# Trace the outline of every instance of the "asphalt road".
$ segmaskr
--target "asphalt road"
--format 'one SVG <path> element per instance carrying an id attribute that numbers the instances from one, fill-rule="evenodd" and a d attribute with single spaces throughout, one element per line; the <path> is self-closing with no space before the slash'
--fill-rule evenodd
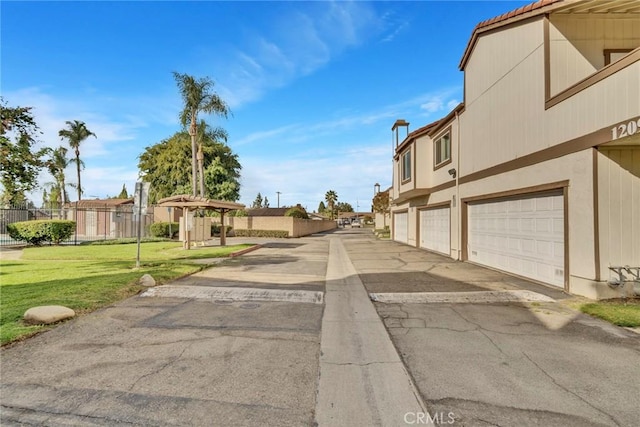
<path id="1" fill-rule="evenodd" d="M 564 426 L 637 426 L 640 418 L 640 335 L 575 312 L 562 303 L 568 296 L 557 290 L 392 242 L 376 240 L 368 230 L 346 229 L 306 238 L 273 241 L 261 249 L 215 265 L 205 271 L 155 289 L 151 296 L 138 296 L 65 323 L 51 331 L 1 350 L 0 425 L 310 426 L 433 425 L 433 419 L 444 425 L 485 426 L 559 425 Z M 370 302 L 368 293 L 390 296 L 411 293 L 420 298 L 420 303 Z M 523 290 L 552 301 L 516 300 L 502 302 L 495 296 Z M 487 303 L 468 303 L 469 295 L 485 295 Z M 444 292 L 448 303 L 437 302 Z"/>

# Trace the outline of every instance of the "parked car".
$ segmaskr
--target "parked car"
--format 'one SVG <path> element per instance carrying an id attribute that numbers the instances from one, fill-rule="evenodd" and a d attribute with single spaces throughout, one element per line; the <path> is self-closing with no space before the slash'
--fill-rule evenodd
<path id="1" fill-rule="evenodd" d="M 358 219 L 354 219 L 351 223 L 351 227 L 354 228 L 354 227 L 358 227 L 358 228 L 362 226 L 360 220 Z"/>

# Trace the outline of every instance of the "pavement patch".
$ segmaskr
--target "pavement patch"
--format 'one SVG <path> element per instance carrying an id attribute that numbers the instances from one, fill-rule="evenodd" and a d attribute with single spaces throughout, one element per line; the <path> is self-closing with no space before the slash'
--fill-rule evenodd
<path id="1" fill-rule="evenodd" d="M 526 290 L 507 290 L 503 291 L 480 291 L 458 292 L 425 292 L 403 293 L 369 293 L 371 301 L 394 304 L 395 303 L 488 303 L 511 302 L 555 302 L 555 300 L 547 296 L 534 292 Z"/>
<path id="2" fill-rule="evenodd" d="M 184 298 L 202 300 L 211 300 L 211 302 L 222 301 L 252 301 L 283 302 L 323 304 L 324 300 L 324 292 L 314 291 L 269 289 L 233 287 L 180 286 L 164 285 L 158 287 L 152 288 L 146 291 L 139 296 L 144 297 L 159 297 Z"/>

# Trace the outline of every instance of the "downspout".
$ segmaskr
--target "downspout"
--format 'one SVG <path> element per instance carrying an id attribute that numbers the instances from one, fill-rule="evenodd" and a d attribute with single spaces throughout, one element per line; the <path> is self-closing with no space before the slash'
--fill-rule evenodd
<path id="1" fill-rule="evenodd" d="M 456 146 L 457 144 L 456 165 L 456 205 L 455 205 L 457 217 L 456 225 L 457 229 L 457 255 L 456 259 L 460 261 L 461 255 L 461 249 L 462 239 L 460 234 L 461 232 L 461 224 L 462 218 L 461 218 L 460 193 L 459 188 L 460 166 L 460 159 L 461 155 L 460 148 L 460 130 L 459 113 L 457 109 L 455 113 L 457 128 L 457 138 Z"/>

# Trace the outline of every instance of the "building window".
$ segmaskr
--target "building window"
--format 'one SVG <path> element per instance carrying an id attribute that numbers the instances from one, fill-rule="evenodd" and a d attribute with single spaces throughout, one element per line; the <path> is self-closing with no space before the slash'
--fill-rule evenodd
<path id="1" fill-rule="evenodd" d="M 448 132 L 439 138 L 435 140 L 435 167 L 439 166 L 451 160 L 451 145 L 450 132 Z"/>
<path id="2" fill-rule="evenodd" d="M 628 53 L 632 51 L 634 49 L 605 49 L 604 52 L 605 62 L 605 66 L 617 61 L 628 54 Z"/>
<path id="3" fill-rule="evenodd" d="M 407 181 L 411 179 L 411 150 L 409 150 L 402 155 L 402 182 Z"/>

